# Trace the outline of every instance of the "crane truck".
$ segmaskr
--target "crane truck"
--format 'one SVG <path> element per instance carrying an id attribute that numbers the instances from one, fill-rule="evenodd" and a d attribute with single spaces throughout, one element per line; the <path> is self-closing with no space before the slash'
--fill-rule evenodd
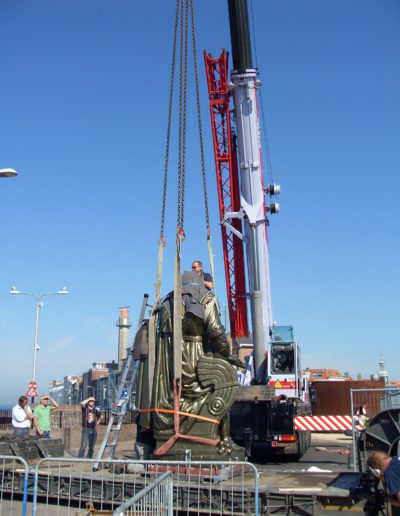
<path id="1" fill-rule="evenodd" d="M 249 336 L 247 311 L 250 304 L 253 352 L 248 361 L 248 370 L 242 376 L 237 398 L 230 414 L 231 424 L 231 435 L 236 442 L 245 446 L 247 456 L 251 456 L 257 443 L 263 444 L 277 453 L 291 453 L 300 458 L 310 443 L 310 433 L 295 430 L 295 416 L 310 414 L 310 408 L 307 382 L 301 379 L 300 350 L 291 326 L 278 326 L 273 322 L 268 239 L 267 233 L 268 215 L 279 212 L 279 205 L 275 202 L 266 203 L 266 195 L 271 200 L 281 192 L 278 184 L 264 185 L 261 155 L 260 129 L 258 113 L 257 91 L 261 85 L 257 69 L 253 67 L 247 0 L 228 0 L 233 66 L 228 84 L 228 54 L 224 49 L 217 59 L 204 52 L 209 95 L 218 191 L 231 336 L 234 343 L 240 346 L 240 339 Z M 229 105 L 233 100 L 233 110 Z"/>

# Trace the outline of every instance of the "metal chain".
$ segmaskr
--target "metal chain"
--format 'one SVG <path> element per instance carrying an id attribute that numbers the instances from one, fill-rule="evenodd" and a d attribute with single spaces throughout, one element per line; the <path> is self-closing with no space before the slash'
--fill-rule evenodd
<path id="1" fill-rule="evenodd" d="M 186 139 L 187 101 L 187 79 L 188 57 L 188 15 L 189 9 L 188 0 L 186 0 L 185 5 L 185 25 L 184 58 L 184 84 L 183 103 L 182 144 L 182 181 L 181 204 L 181 227 L 183 232 L 184 224 L 184 213 L 185 191 L 185 184 L 186 162 Z"/>
<path id="2" fill-rule="evenodd" d="M 193 49 L 193 56 L 195 76 L 196 91 L 197 109 L 198 121 L 199 137 L 201 157 L 202 175 L 203 183 L 204 199 L 207 233 L 208 248 L 211 272 L 214 284 L 214 293 L 215 299 L 217 299 L 216 288 L 214 263 L 211 236 L 209 218 L 208 200 L 206 176 L 204 153 L 203 134 L 202 127 L 200 103 L 199 83 L 198 78 L 197 55 L 195 29 L 193 0 L 190 0 L 191 4 L 192 43 Z M 218 302 L 217 304 L 219 314 L 220 312 Z"/>
<path id="3" fill-rule="evenodd" d="M 164 178 L 161 224 L 160 239 L 164 242 L 164 234 L 169 155 L 173 97 L 175 70 L 177 36 L 180 11 L 180 54 L 179 87 L 179 117 L 178 140 L 178 152 L 177 227 L 183 232 L 184 218 L 185 186 L 186 165 L 187 103 L 187 95 L 188 45 L 188 32 L 189 0 L 176 0 L 173 52 L 171 68 L 171 76 L 168 119 L 167 138 L 166 144 Z M 192 35 L 196 91 L 197 110 L 200 146 L 204 198 L 206 221 L 208 236 L 210 227 L 204 151 L 203 136 L 201 116 L 196 44 L 193 1 L 190 0 Z"/>
<path id="4" fill-rule="evenodd" d="M 182 76 L 183 54 L 183 0 L 181 0 L 181 4 L 180 35 L 180 64 L 179 95 L 179 116 L 178 139 L 178 177 L 177 200 L 177 228 L 181 227 L 181 212 L 180 208 L 181 204 L 181 184 L 182 162 L 181 149 L 182 151 Z"/>
<path id="5" fill-rule="evenodd" d="M 203 137 L 200 104 L 199 84 L 198 77 L 197 56 L 196 43 L 195 30 L 194 15 L 193 0 L 189 0 L 191 1 L 191 13 L 192 35 L 193 56 L 194 60 L 195 79 L 196 89 L 197 109 L 198 121 L 199 135 L 200 145 L 201 159 L 202 173 L 203 183 L 204 199 L 206 220 L 207 232 L 209 238 L 210 230 L 209 216 L 208 201 L 207 188 L 206 175 L 204 153 Z"/>
<path id="6" fill-rule="evenodd" d="M 160 239 L 165 243 L 164 236 L 165 217 L 166 205 L 166 200 L 168 177 L 169 152 L 170 146 L 171 121 L 172 115 L 173 92 L 174 88 L 175 65 L 176 55 L 177 28 L 178 24 L 179 6 L 180 0 L 176 0 L 176 7 L 174 31 L 173 50 L 172 56 L 170 88 L 167 133 L 165 155 L 165 159 L 164 178 L 163 187 L 162 210 L 161 218 Z"/>

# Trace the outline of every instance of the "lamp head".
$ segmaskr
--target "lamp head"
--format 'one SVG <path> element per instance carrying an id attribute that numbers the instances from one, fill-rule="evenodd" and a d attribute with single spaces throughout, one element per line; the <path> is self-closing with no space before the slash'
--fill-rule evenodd
<path id="1" fill-rule="evenodd" d="M 12 294 L 19 294 L 22 293 L 18 290 L 17 290 L 15 286 L 13 286 L 10 291 L 9 293 Z"/>
<path id="2" fill-rule="evenodd" d="M 67 287 L 64 286 L 63 289 L 58 291 L 57 294 L 61 294 L 64 295 L 69 294 L 69 290 L 68 292 Z"/>
<path id="3" fill-rule="evenodd" d="M 0 177 L 14 177 L 18 175 L 16 171 L 14 169 L 8 168 L 3 168 L 5 169 L 0 169 Z"/>

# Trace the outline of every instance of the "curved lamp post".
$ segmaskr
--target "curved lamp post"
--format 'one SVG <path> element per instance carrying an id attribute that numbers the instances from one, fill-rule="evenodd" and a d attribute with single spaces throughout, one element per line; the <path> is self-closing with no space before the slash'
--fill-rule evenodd
<path id="1" fill-rule="evenodd" d="M 14 169 L 8 168 L 3 168 L 5 169 L 0 169 L 0 177 L 14 177 L 18 175 L 16 171 Z"/>
<path id="2" fill-rule="evenodd" d="M 42 298 L 46 296 L 53 295 L 65 295 L 70 294 L 65 286 L 63 289 L 56 292 L 50 292 L 44 293 L 38 296 L 34 293 L 18 291 L 14 285 L 9 293 L 15 295 L 26 295 L 33 296 L 36 300 L 36 318 L 35 331 L 34 350 L 33 369 L 32 382 L 36 381 L 35 380 L 36 374 L 36 357 L 37 351 L 41 348 L 38 344 L 38 333 L 39 313 L 39 309 L 43 307 Z M 32 404 L 34 401 L 34 397 L 32 397 Z"/>

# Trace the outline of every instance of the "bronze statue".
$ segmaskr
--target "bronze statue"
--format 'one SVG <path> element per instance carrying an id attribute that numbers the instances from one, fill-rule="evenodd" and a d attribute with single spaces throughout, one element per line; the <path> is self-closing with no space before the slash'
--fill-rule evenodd
<path id="1" fill-rule="evenodd" d="M 163 299 L 150 320 L 150 326 L 154 324 L 154 347 L 152 359 L 151 341 L 149 347 L 149 357 L 140 379 L 143 385 L 138 405 L 141 410 L 142 425 L 147 425 L 152 429 L 157 443 L 153 458 L 168 458 L 172 460 L 182 460 L 185 456 L 185 450 L 190 449 L 192 460 L 225 460 L 230 457 L 244 458 L 242 449 L 234 446 L 229 437 L 229 411 L 233 404 L 238 387 L 237 374 L 231 363 L 237 363 L 230 355 L 230 350 L 224 328 L 221 324 L 217 302 L 213 294 L 206 289 L 198 274 L 194 272 L 185 272 L 182 276 L 182 298 L 181 315 L 182 319 L 181 370 L 180 380 L 176 380 L 174 374 L 174 361 L 173 316 L 174 312 L 173 291 Z"/>

